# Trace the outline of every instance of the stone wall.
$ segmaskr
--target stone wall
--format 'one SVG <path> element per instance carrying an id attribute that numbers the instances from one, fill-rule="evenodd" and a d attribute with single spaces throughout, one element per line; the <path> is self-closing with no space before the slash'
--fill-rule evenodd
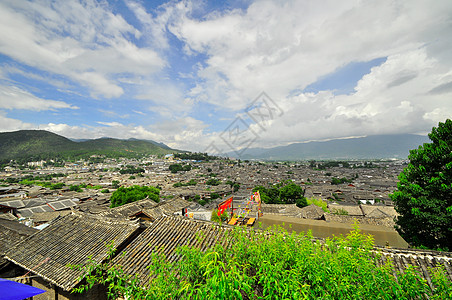
<path id="1" fill-rule="evenodd" d="M 328 222 L 335 222 L 353 224 L 355 220 L 360 224 L 366 224 L 371 225 L 382 226 L 390 228 L 394 228 L 395 223 L 393 219 L 391 217 L 383 218 L 370 218 L 362 216 L 356 216 L 340 215 L 325 213 L 325 220 Z"/>

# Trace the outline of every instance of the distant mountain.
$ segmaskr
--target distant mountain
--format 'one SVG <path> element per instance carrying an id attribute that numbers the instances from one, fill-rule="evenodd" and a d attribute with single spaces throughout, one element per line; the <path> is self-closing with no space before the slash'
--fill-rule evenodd
<path id="1" fill-rule="evenodd" d="M 126 140 L 122 140 L 110 138 L 104 138 L 88 140 L 84 140 L 77 142 L 47 131 L 41 130 L 20 130 L 22 131 L 0 133 L 0 160 L 19 158 L 23 158 L 33 156 L 40 157 L 47 156 L 51 154 L 57 154 L 65 156 L 74 156 L 100 154 L 117 155 L 121 155 L 128 156 L 136 154 L 164 154 L 180 152 L 179 150 L 174 150 L 163 144 L 152 141 L 134 140 L 136 139 Z"/>
<path id="2" fill-rule="evenodd" d="M 265 149 L 266 148 L 251 148 L 244 151 L 240 158 L 245 159 L 286 160 L 300 160 L 315 159 L 319 160 L 324 159 L 373 159 L 390 158 L 407 159 L 410 150 L 417 148 L 421 145 L 430 141 L 427 136 L 423 136 L 410 134 L 401 134 L 399 135 L 378 135 L 359 138 L 338 139 L 334 140 L 319 142 L 295 143 L 289 145 Z M 228 154 L 233 157 L 237 157 L 236 153 L 232 152 Z"/>
<path id="3" fill-rule="evenodd" d="M 130 141 L 143 141 L 148 142 L 165 149 L 171 149 L 170 147 L 165 144 L 161 142 L 157 142 L 152 140 L 144 140 L 132 138 L 127 139 Z"/>
<path id="4" fill-rule="evenodd" d="M 128 139 L 119 139 L 117 140 L 128 141 L 143 141 L 151 143 L 164 149 L 172 150 L 174 150 L 165 144 L 160 142 L 155 142 L 157 141 L 142 139 L 130 138 Z M 93 140 L 95 139 L 70 139 L 71 141 L 78 142 L 84 142 Z M 108 137 L 102 137 L 98 139 L 111 139 Z"/>

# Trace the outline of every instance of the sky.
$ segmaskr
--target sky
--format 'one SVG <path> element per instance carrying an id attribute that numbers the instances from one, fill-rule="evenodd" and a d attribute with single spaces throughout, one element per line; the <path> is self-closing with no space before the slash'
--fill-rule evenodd
<path id="1" fill-rule="evenodd" d="M 174 148 L 218 154 L 234 151 L 239 152 L 248 147 L 271 147 L 301 142 L 385 134 L 427 134 L 434 126 L 452 116 L 452 0 L 412 0 L 338 1 L 334 0 L 266 1 L 154 1 L 122 0 L 100 1 L 0 0 L 0 132 L 33 129 L 47 130 L 74 139 L 98 138 L 103 137 L 148 139 L 164 143 Z"/>

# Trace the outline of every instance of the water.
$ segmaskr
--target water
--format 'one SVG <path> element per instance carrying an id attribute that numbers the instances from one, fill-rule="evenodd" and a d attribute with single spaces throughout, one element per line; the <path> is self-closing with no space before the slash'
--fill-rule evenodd
<path id="1" fill-rule="evenodd" d="M 263 228 L 275 225 L 280 225 L 290 232 L 294 231 L 299 232 L 306 232 L 310 229 L 314 237 L 323 238 L 348 234 L 353 229 L 352 224 L 339 223 L 333 222 L 328 222 L 320 220 L 313 220 L 296 218 L 277 215 L 265 215 L 257 221 L 261 223 Z M 398 248 L 408 248 L 408 245 L 404 239 L 393 229 L 385 227 L 372 225 L 363 224 L 359 226 L 362 231 L 362 233 L 371 234 L 374 238 L 375 245 L 384 246 L 388 246 Z"/>

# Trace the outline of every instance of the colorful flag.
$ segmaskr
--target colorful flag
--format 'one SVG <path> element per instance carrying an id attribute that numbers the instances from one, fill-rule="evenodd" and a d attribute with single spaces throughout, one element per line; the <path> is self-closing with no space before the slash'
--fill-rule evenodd
<path id="1" fill-rule="evenodd" d="M 219 204 L 218 211 L 218 216 L 220 216 L 225 210 L 231 206 L 233 199 L 233 197 L 230 198 L 223 202 Z"/>
<path id="2" fill-rule="evenodd" d="M 254 197 L 258 204 L 261 204 L 261 200 L 259 191 L 257 191 L 254 193 Z"/>

